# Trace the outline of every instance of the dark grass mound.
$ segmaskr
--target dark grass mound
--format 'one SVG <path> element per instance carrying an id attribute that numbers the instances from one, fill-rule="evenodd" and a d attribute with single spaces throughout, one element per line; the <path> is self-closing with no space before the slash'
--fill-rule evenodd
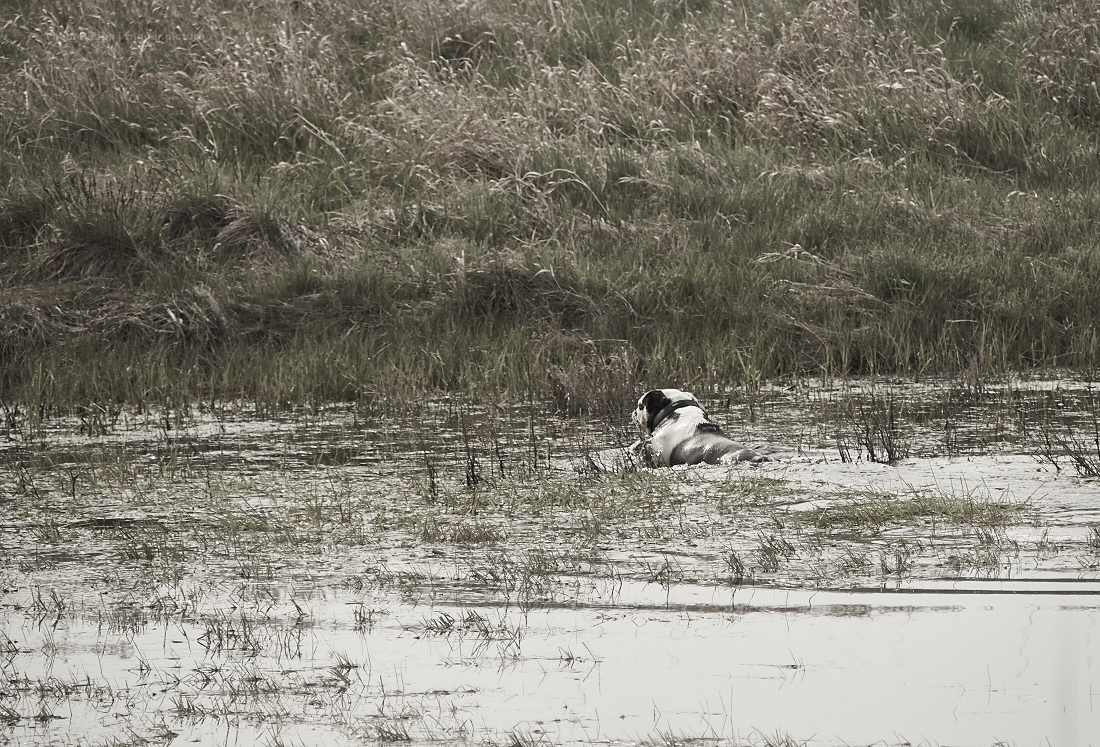
<path id="1" fill-rule="evenodd" d="M 50 201 L 39 193 L 28 192 L 0 199 L 0 245 L 11 247 L 24 246 L 33 242 L 38 231 L 47 221 L 50 211 Z"/>
<path id="2" fill-rule="evenodd" d="M 164 209 L 164 229 L 166 237 L 170 240 L 177 240 L 193 237 L 201 241 L 212 241 L 232 222 L 231 214 L 235 207 L 234 201 L 223 195 L 195 195 L 187 194 L 170 199 Z"/>
<path id="3" fill-rule="evenodd" d="M 62 239 L 44 251 L 38 267 L 49 279 L 72 278 L 85 278 L 102 275 L 129 275 L 151 260 L 152 256 L 159 247 L 133 234 L 120 232 L 110 227 L 87 225 L 80 228 L 78 236 Z"/>
<path id="4" fill-rule="evenodd" d="M 463 259 L 450 275 L 445 302 L 457 315 L 484 322 L 508 324 L 543 325 L 556 329 L 598 326 L 599 307 L 586 291 L 584 279 L 574 267 L 533 266 L 521 255 L 513 251 L 468 264 Z"/>

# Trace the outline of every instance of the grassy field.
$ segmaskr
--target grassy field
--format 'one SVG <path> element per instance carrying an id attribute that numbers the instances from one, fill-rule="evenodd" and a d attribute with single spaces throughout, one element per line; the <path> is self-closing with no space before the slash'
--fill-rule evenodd
<path id="1" fill-rule="evenodd" d="M 1094 367 L 1100 358 L 1100 3 L 1051 1 L 545 0 L 302 2 L 241 6 L 198 1 L 185 7 L 130 0 L 86 3 L 5 3 L 0 33 L 0 393 L 9 420 L 87 405 L 241 399 L 262 405 L 347 399 L 378 405 L 445 391 L 490 398 L 551 397 L 564 412 L 620 412 L 650 385 L 710 386 L 805 374 L 991 375 L 1038 366 Z"/>

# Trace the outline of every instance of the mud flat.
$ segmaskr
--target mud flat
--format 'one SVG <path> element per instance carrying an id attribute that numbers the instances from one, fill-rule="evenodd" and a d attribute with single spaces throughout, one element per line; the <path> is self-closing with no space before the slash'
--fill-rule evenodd
<path id="1" fill-rule="evenodd" d="M 504 408 L 427 403 L 421 413 L 383 416 L 335 408 L 258 420 L 242 410 L 122 413 L 92 432 L 85 418 L 59 419 L 37 434 L 11 433 L 0 454 L 0 739 L 19 744 L 809 744 L 1088 745 L 1100 734 L 1100 482 L 1088 473 L 1094 419 L 1089 385 L 1035 382 L 963 398 L 957 388 L 878 387 L 757 391 L 711 411 L 756 440 L 787 446 L 786 457 L 757 466 L 645 469 L 617 448 L 634 437 L 615 424 L 544 417 L 538 404 Z M 598 469 L 617 458 L 620 470 Z"/>

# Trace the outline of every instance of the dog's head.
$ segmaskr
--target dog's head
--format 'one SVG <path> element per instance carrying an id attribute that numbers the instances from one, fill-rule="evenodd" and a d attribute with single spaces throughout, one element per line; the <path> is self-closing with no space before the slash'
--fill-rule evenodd
<path id="1" fill-rule="evenodd" d="M 662 422 L 669 419 L 675 419 L 677 410 L 686 407 L 695 407 L 702 411 L 703 409 L 691 393 L 675 389 L 655 389 L 646 393 L 639 399 L 637 407 L 630 417 L 644 435 L 651 435 Z M 705 410 L 702 415 L 706 417 Z"/>

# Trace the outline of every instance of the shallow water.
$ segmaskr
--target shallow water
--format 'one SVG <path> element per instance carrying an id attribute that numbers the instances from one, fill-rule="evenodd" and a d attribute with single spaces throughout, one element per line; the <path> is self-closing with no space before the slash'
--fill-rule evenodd
<path id="1" fill-rule="evenodd" d="M 91 432 L 79 418 L 53 421 L 32 437 L 16 433 L 0 452 L 0 558 L 0 738 L 23 744 L 133 744 L 599 743 L 1087 745 L 1100 733 L 1100 485 L 1049 444 L 1078 445 L 1093 437 L 1090 387 L 1064 382 L 1024 382 L 976 393 L 948 385 L 825 387 L 761 390 L 707 403 L 714 417 L 749 440 L 788 446 L 791 455 L 765 464 L 646 471 L 619 450 L 634 434 L 599 421 L 546 418 L 538 405 L 481 408 L 431 402 L 413 416 L 372 416 L 339 407 L 260 420 L 243 411 L 119 414 L 105 431 Z M 909 455 L 890 465 L 867 461 L 865 409 L 897 407 L 893 436 Z M 617 461 L 631 469 L 597 472 L 592 465 Z"/>
<path id="2" fill-rule="evenodd" d="M 509 733 L 543 734 L 552 742 L 630 741 L 658 734 L 747 741 L 755 732 L 788 734 L 817 743 L 929 742 L 943 744 L 992 744 L 1001 740 L 1022 744 L 1084 744 L 1098 732 L 1096 671 L 1097 610 L 1095 585 L 1089 593 L 929 593 L 684 589 L 665 598 L 603 606 L 552 607 L 519 614 L 492 608 L 395 607 L 369 632 L 350 630 L 337 600 L 309 605 L 316 622 L 298 636 L 284 629 L 281 655 L 210 652 L 200 644 L 204 628 L 194 624 L 152 625 L 123 637 L 68 624 L 49 629 L 10 624 L 4 633 L 29 649 L 53 648 L 50 657 L 19 656 L 31 681 L 96 682 L 68 700 L 57 721 L 17 729 L 21 739 L 80 728 L 85 738 L 144 723 L 153 729 L 159 713 L 182 743 L 220 739 L 218 724 L 242 712 L 244 722 L 265 720 L 274 732 L 300 736 L 318 729 L 325 743 L 354 743 L 358 731 L 387 724 L 417 740 L 464 737 L 504 740 Z M 425 635 L 422 618 L 446 612 L 459 621 L 471 613 L 524 630 L 520 643 L 487 639 L 467 629 L 445 635 Z M 201 712 L 222 709 L 221 718 L 173 717 L 172 710 Z M 357 666 L 341 673 L 330 668 L 342 658 Z M 37 710 L 36 698 L 19 697 L 15 705 Z"/>

